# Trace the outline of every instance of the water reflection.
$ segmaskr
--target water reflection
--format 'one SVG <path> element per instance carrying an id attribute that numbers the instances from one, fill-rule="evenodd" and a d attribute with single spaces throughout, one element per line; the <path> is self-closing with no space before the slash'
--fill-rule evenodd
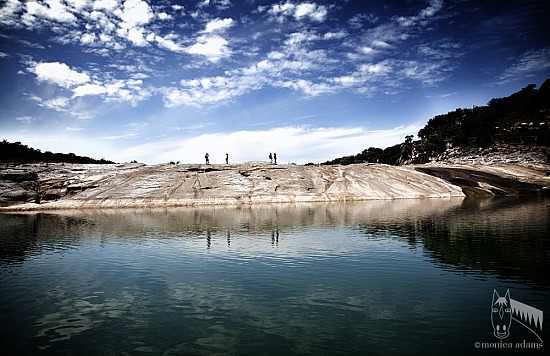
<path id="1" fill-rule="evenodd" d="M 345 227 L 361 231 L 370 238 L 383 237 L 403 239 L 414 249 L 422 246 L 428 255 L 442 263 L 464 270 L 486 271 L 508 277 L 514 276 L 545 285 L 549 284 L 550 278 L 540 271 L 550 268 L 549 251 L 550 211 L 546 202 L 512 198 L 486 200 L 438 199 L 366 202 L 342 204 L 324 203 L 289 205 L 268 205 L 234 208 L 216 207 L 134 210 L 92 210 L 0 215 L 3 236 L 0 245 L 0 263 L 6 264 L 48 251 L 76 248 L 85 241 L 96 237 L 105 242 L 114 239 L 135 239 L 138 244 L 145 238 L 156 237 L 163 239 L 178 238 L 204 239 L 206 250 L 219 249 L 219 235 L 225 235 L 227 249 L 238 248 L 236 236 L 262 236 L 269 232 L 272 246 L 280 247 L 280 235 L 306 228 L 311 229 Z M 286 241 L 287 253 L 296 254 L 291 241 Z M 321 246 L 320 250 L 342 249 L 342 246 Z"/>
<path id="2" fill-rule="evenodd" d="M 273 354 L 303 353 L 322 354 L 342 353 L 423 354 L 450 345 L 461 353 L 472 349 L 470 341 L 493 335 L 487 306 L 494 288 L 508 287 L 511 281 L 521 288 L 514 295 L 545 310 L 550 282 L 547 277 L 550 227 L 549 201 L 510 199 L 477 200 L 447 199 L 380 201 L 343 204 L 313 204 L 137 210 L 73 211 L 0 215 L 0 334 L 9 336 L 0 348 L 2 354 L 13 348 L 36 351 L 108 354 L 132 353 L 173 354 L 252 353 L 261 349 Z M 542 307 L 535 303 L 546 300 Z"/>
<path id="3" fill-rule="evenodd" d="M 550 282 L 550 275 L 542 272 L 550 268 L 550 210 L 548 200 L 507 198 L 485 200 L 466 199 L 461 204 L 418 218 L 370 220 L 360 225 L 368 235 L 386 235 L 405 239 L 414 250 L 420 246 L 426 251 L 427 255 L 448 266 L 461 271 L 477 273 L 481 271 L 509 278 L 515 278 L 541 286 L 548 286 Z"/>

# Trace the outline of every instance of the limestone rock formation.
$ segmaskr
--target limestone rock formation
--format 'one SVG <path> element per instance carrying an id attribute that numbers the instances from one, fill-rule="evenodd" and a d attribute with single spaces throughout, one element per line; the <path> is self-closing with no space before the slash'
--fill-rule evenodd
<path id="1" fill-rule="evenodd" d="M 361 164 L 345 166 L 316 166 L 274 165 L 262 163 L 231 165 L 170 164 L 158 165 L 131 164 L 92 165 L 72 164 L 30 164 L 0 168 L 0 210 L 22 210 L 78 208 L 184 206 L 189 205 L 229 205 L 279 202 L 346 201 L 358 200 L 463 197 L 467 195 L 495 195 L 546 194 L 550 185 L 550 178 L 544 176 L 549 167 L 517 165 L 489 166 L 474 166 L 424 165 L 396 166 Z"/>

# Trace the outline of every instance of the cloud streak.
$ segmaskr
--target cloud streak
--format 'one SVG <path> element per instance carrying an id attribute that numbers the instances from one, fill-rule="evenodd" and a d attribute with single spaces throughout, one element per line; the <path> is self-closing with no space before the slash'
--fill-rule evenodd
<path id="1" fill-rule="evenodd" d="M 340 156 L 354 154 L 368 147 L 387 147 L 403 140 L 406 135 L 415 135 L 420 128 L 419 124 L 402 127 L 398 127 L 387 130 L 366 130 L 362 128 L 341 128 L 335 127 L 317 128 L 306 126 L 289 126 L 274 128 L 269 130 L 221 132 L 200 135 L 195 137 L 164 139 L 125 149 L 120 156 L 122 160 L 129 161 L 134 160 L 158 163 L 174 161 L 202 163 L 205 152 L 210 153 L 211 163 L 224 163 L 225 153 L 229 154 L 231 162 L 240 163 L 248 161 L 266 161 L 270 152 L 277 152 L 280 163 L 292 163 L 303 164 L 311 162 L 320 163 Z"/>
<path id="2" fill-rule="evenodd" d="M 504 71 L 498 78 L 497 84 L 504 84 L 515 80 L 519 77 L 528 76 L 538 72 L 542 72 L 550 69 L 550 47 L 528 51 L 519 56 L 518 60 Z"/>

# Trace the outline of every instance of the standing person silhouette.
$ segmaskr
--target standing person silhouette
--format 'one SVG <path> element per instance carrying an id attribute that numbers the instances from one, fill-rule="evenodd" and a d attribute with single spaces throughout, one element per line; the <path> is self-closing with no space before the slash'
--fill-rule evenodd
<path id="1" fill-rule="evenodd" d="M 208 165 L 209 163 L 209 155 L 207 152 L 205 155 L 206 164 Z"/>
<path id="2" fill-rule="evenodd" d="M 271 163 L 273 163 L 273 158 L 272 153 L 269 153 L 270 164 Z"/>
<path id="3" fill-rule="evenodd" d="M 274 164 L 277 164 L 277 155 L 275 152 L 273 155 L 274 160 Z"/>
<path id="4" fill-rule="evenodd" d="M 225 161 L 227 165 L 228 163 L 228 155 L 226 152 Z"/>

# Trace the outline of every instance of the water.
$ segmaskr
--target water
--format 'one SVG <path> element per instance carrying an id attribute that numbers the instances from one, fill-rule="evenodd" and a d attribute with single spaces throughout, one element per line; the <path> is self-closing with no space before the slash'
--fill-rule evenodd
<path id="1" fill-rule="evenodd" d="M 494 336 L 491 320 L 493 289 L 502 295 L 509 289 L 511 298 L 543 311 L 550 311 L 550 233 L 550 201 L 515 199 L 472 200 L 452 199 L 429 199 L 332 204 L 269 205 L 238 208 L 194 208 L 147 210 L 70 211 L 50 213 L 0 214 L 0 354 L 120 355 L 305 354 L 393 354 L 422 355 L 430 353 L 462 354 L 476 351 L 476 341 L 491 351 L 509 341 L 516 350 L 523 341 L 540 353 L 543 342 L 549 340 L 547 328 L 530 330 L 513 320 L 509 337 L 501 341 Z"/>

